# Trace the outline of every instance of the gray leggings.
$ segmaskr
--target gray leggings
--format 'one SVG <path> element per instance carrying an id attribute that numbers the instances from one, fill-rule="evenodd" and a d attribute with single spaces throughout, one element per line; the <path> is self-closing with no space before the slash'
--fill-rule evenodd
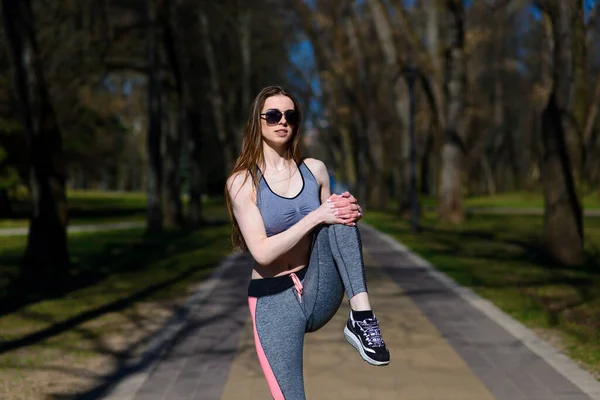
<path id="1" fill-rule="evenodd" d="M 313 237 L 313 245 L 308 266 L 298 273 L 280 277 L 252 280 L 249 289 L 249 306 L 253 321 L 256 351 L 272 395 L 275 400 L 305 400 L 303 375 L 303 338 L 305 333 L 318 330 L 330 321 L 340 306 L 345 288 L 348 299 L 359 293 L 367 291 L 360 236 L 358 228 L 339 224 L 318 226 Z"/>

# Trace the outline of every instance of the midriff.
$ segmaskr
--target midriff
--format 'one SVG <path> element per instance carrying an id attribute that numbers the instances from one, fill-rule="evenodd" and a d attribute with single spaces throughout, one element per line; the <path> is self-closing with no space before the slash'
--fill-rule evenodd
<path id="1" fill-rule="evenodd" d="M 304 268 L 308 264 L 312 239 L 312 235 L 308 235 L 303 238 L 291 249 L 279 257 L 271 263 L 267 265 L 255 264 L 252 274 L 252 279 L 258 279 L 281 276 L 296 272 Z"/>

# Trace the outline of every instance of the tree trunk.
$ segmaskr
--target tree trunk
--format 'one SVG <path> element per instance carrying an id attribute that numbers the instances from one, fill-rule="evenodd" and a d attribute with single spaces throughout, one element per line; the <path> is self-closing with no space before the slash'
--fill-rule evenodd
<path id="1" fill-rule="evenodd" d="M 165 139 L 165 161 L 164 170 L 165 174 L 166 204 L 166 224 L 171 227 L 180 227 L 184 225 L 182 201 L 181 200 L 181 170 L 180 166 L 182 137 L 185 120 L 185 111 L 180 102 L 176 102 L 178 109 L 171 112 L 169 116 L 169 127 Z"/>
<path id="2" fill-rule="evenodd" d="M 393 86 L 395 113 L 398 127 L 408 126 L 408 102 L 407 98 L 408 90 L 403 78 L 399 73 L 400 63 L 391 28 L 384 6 L 380 0 L 368 0 L 369 6 L 379 42 L 388 66 L 388 76 L 397 78 L 390 82 Z M 400 128 L 397 134 L 401 155 L 401 187 L 396 191 L 400 194 L 399 205 L 401 210 L 406 209 L 410 206 L 409 173 L 408 157 L 409 153 L 408 130 Z M 387 193 L 383 168 L 383 146 L 382 141 L 380 137 L 376 138 L 377 147 L 374 147 L 371 157 L 375 160 L 375 167 L 379 178 L 377 182 L 378 191 L 371 191 L 376 194 L 380 197 L 380 207 L 385 208 L 387 204 Z"/>
<path id="3" fill-rule="evenodd" d="M 148 163 L 147 191 L 148 195 L 147 229 L 150 231 L 161 231 L 163 227 L 162 192 L 162 175 L 161 142 L 162 129 L 161 124 L 162 112 L 160 82 L 159 79 L 159 53 L 158 49 L 159 43 L 158 39 L 157 12 L 156 0 L 147 0 L 148 14 L 148 28 L 147 32 L 148 58 L 148 116 L 149 121 L 147 139 Z"/>
<path id="4" fill-rule="evenodd" d="M 395 95 L 394 93 L 396 111 L 399 115 L 402 129 L 399 133 L 401 138 L 400 143 L 400 172 L 398 186 L 398 211 L 400 213 L 408 213 L 411 209 L 412 200 L 410 182 L 410 173 L 411 169 L 410 160 L 410 134 L 409 130 L 410 108 L 410 102 L 409 87 L 404 79 L 399 79 L 394 86 Z"/>
<path id="5" fill-rule="evenodd" d="M 177 16 L 170 12 L 166 26 L 170 33 L 170 37 L 166 40 L 169 57 L 171 61 L 171 66 L 175 76 L 179 102 L 179 137 L 180 143 L 188 143 L 183 147 L 189 170 L 187 174 L 189 199 L 187 206 L 186 224 L 193 226 L 200 226 L 203 221 L 201 196 L 204 190 L 203 171 L 201 120 L 201 102 L 199 98 L 203 94 L 197 88 L 197 75 L 192 69 L 192 61 L 190 57 L 186 57 L 186 48 L 181 46 L 189 32 L 184 29 L 173 19 Z M 181 6 L 184 0 L 178 0 L 174 2 L 177 7 Z M 180 157 L 182 148 L 180 148 Z"/>
<path id="6" fill-rule="evenodd" d="M 427 90 L 425 91 L 431 105 L 432 119 L 433 122 L 430 126 L 422 158 L 421 167 L 421 193 L 425 195 L 433 195 L 436 187 L 436 180 L 431 175 L 435 174 L 436 169 L 431 167 L 435 164 L 436 152 L 435 153 L 436 141 L 439 145 L 439 134 L 443 120 L 442 118 L 435 118 L 437 114 L 435 110 L 443 105 L 435 101 L 436 99 L 441 103 L 441 96 L 436 97 L 434 88 L 430 88 L 429 94 Z M 432 79 L 435 83 L 435 87 L 441 87 L 440 78 L 441 67 L 439 42 L 440 36 L 440 25 L 439 21 L 440 5 L 439 0 L 426 0 L 424 6 L 426 10 L 426 26 L 427 48 L 432 65 Z"/>
<path id="7" fill-rule="evenodd" d="M 168 128 L 165 139 L 165 166 L 164 171 L 165 175 L 166 201 L 166 222 L 169 227 L 180 227 L 184 225 L 183 208 L 181 197 L 181 158 L 182 140 L 186 126 L 186 95 L 185 91 L 186 83 L 183 76 L 182 67 L 182 61 L 177 50 L 177 46 L 174 27 L 177 23 L 174 19 L 171 1 L 164 5 L 165 12 L 162 19 L 163 24 L 163 38 L 169 62 L 176 84 L 176 96 L 170 96 L 171 100 L 175 105 L 168 115 Z"/>
<path id="8" fill-rule="evenodd" d="M 345 182 L 349 187 L 354 189 L 356 185 L 357 178 L 356 169 L 356 164 L 354 156 L 352 136 L 350 130 L 347 126 L 341 126 L 340 129 L 340 133 L 342 144 L 343 164 Z"/>
<path id="9" fill-rule="evenodd" d="M 212 46 L 208 19 L 205 13 L 200 11 L 200 23 L 202 31 L 202 37 L 205 56 L 210 75 L 210 88 L 211 90 L 210 99 L 219 143 L 222 148 L 226 172 L 227 175 L 232 169 L 235 161 L 235 156 L 234 143 L 230 140 L 225 123 L 225 117 L 224 102 L 221 91 L 218 71 L 214 51 Z"/>
<path id="10" fill-rule="evenodd" d="M 0 218 L 5 218 L 10 217 L 12 212 L 12 208 L 10 199 L 8 195 L 8 190 L 4 188 L 3 188 L 1 189 L 0 190 Z"/>
<path id="11" fill-rule="evenodd" d="M 188 138 L 189 147 L 188 152 L 190 160 L 189 185 L 189 200 L 187 210 L 187 222 L 193 226 L 197 226 L 201 225 L 203 221 L 202 206 L 202 194 L 204 190 L 203 179 L 203 169 L 201 153 L 201 142 L 199 132 L 199 128 L 200 118 L 197 111 L 193 110 L 188 110 L 188 116 L 190 124 L 197 125 L 198 129 L 190 128 L 190 134 L 197 136 Z"/>
<path id="12" fill-rule="evenodd" d="M 431 195 L 431 178 L 430 174 L 432 161 L 431 158 L 433 153 L 434 143 L 434 134 L 433 129 L 435 129 L 432 124 L 430 124 L 423 152 L 420 163 L 420 193 L 427 196 Z"/>
<path id="13" fill-rule="evenodd" d="M 573 58 L 573 64 L 574 94 L 573 103 L 571 107 L 574 124 L 569 124 L 567 133 L 571 143 L 568 143 L 570 150 L 570 154 L 574 155 L 573 164 L 574 178 L 576 185 L 582 188 L 584 177 L 585 141 L 584 134 L 590 101 L 590 90 L 591 84 L 588 72 L 588 63 L 586 33 L 586 29 L 584 17 L 584 1 L 578 1 L 575 6 L 573 18 L 573 40 L 572 44 Z M 579 189 L 579 194 L 583 191 Z"/>
<path id="14" fill-rule="evenodd" d="M 66 175 L 62 144 L 62 137 L 55 113 L 50 100 L 37 45 L 35 25 L 29 0 L 2 0 L 2 7 L 5 31 L 13 69 L 16 97 L 19 103 L 21 117 L 27 136 L 31 162 L 30 171 L 30 181 L 33 209 L 27 243 L 22 265 L 21 276 L 23 283 L 46 289 L 59 290 L 68 275 L 70 263 L 67 239 L 68 210 L 66 198 Z"/>
<path id="15" fill-rule="evenodd" d="M 583 136 L 584 140 L 583 160 L 584 175 L 587 182 L 589 183 L 593 180 L 592 173 L 593 150 L 595 146 L 598 134 L 598 131 L 593 129 L 595 124 L 598 112 L 598 104 L 600 101 L 600 77 L 596 77 L 596 85 L 593 97 L 590 103 L 590 107 L 588 113 Z"/>
<path id="16" fill-rule="evenodd" d="M 488 195 L 493 196 L 497 193 L 495 181 L 493 172 L 487 155 L 484 150 L 481 155 L 481 162 L 486 185 L 486 191 Z"/>
<path id="17" fill-rule="evenodd" d="M 565 138 L 574 91 L 573 44 L 573 31 L 574 5 L 570 2 L 548 2 L 549 15 L 551 19 L 554 42 L 554 71 L 552 91 L 542 115 L 542 131 L 543 157 L 542 170 L 545 202 L 544 221 L 547 249 L 552 256 L 564 264 L 573 265 L 583 262 L 583 232 L 582 211 L 577 195 L 571 169 L 571 165 Z"/>
<path id="18" fill-rule="evenodd" d="M 250 9 L 246 9 L 241 12 L 240 19 L 239 33 L 240 35 L 240 45 L 242 64 L 242 102 L 241 107 L 243 111 L 249 109 L 251 100 L 251 93 L 252 53 L 252 15 Z M 244 128 L 243 124 L 241 124 L 237 130 L 236 140 L 237 146 L 240 150 L 242 141 Z"/>
<path id="19" fill-rule="evenodd" d="M 439 216 L 441 220 L 459 222 L 464 219 L 462 196 L 463 165 L 465 152 L 464 143 L 465 78 L 464 35 L 464 10 L 462 0 L 450 0 L 446 2 L 448 23 L 446 35 L 449 41 L 446 52 L 446 74 L 445 78 L 446 108 L 446 123 L 444 129 L 444 142 L 442 150 L 442 157 L 439 208 Z"/>
<path id="20" fill-rule="evenodd" d="M 368 197 L 369 189 L 369 162 L 371 158 L 368 151 L 369 145 L 366 118 L 374 112 L 373 102 L 367 102 L 366 108 L 367 116 L 362 113 L 357 112 L 354 116 L 355 126 L 356 127 L 351 146 L 354 165 L 352 169 L 348 171 L 352 173 L 352 181 L 351 186 L 356 192 L 366 208 L 371 205 Z M 346 18 L 345 29 L 351 49 L 355 59 L 359 86 L 367 97 L 371 95 L 371 87 L 369 83 L 360 38 L 357 29 L 357 16 L 353 13 Z M 360 110 L 365 108 L 359 106 Z"/>

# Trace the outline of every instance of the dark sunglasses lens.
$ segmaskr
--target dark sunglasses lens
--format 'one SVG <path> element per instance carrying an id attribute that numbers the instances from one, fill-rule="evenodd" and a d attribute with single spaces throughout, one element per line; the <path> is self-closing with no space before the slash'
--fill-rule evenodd
<path id="1" fill-rule="evenodd" d="M 270 110 L 265 113 L 265 119 L 268 125 L 269 124 L 277 124 L 281 120 L 282 114 L 280 111 L 276 110 Z"/>
<path id="2" fill-rule="evenodd" d="M 290 110 L 285 112 L 286 121 L 290 124 L 294 125 L 298 123 L 298 113 L 295 111 Z"/>

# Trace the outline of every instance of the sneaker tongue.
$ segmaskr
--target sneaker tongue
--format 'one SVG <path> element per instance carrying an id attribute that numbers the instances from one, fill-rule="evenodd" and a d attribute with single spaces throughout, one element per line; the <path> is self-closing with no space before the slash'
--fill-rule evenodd
<path id="1" fill-rule="evenodd" d="M 376 320 L 372 318 L 368 318 L 363 321 L 360 322 L 368 327 L 377 327 L 377 322 Z"/>

